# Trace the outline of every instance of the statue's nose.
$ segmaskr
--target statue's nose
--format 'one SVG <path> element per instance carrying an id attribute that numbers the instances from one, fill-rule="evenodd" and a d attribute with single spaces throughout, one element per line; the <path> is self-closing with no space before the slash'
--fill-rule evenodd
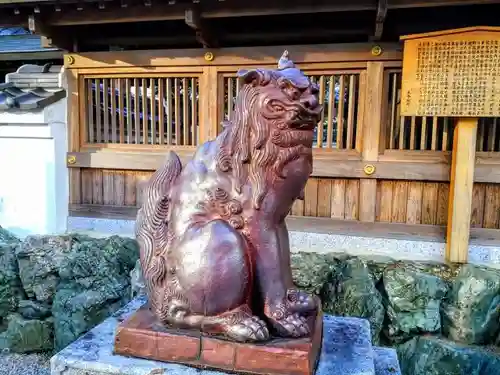
<path id="1" fill-rule="evenodd" d="M 306 108 L 311 110 L 316 108 L 319 104 L 318 97 L 312 94 L 301 99 L 301 104 Z"/>

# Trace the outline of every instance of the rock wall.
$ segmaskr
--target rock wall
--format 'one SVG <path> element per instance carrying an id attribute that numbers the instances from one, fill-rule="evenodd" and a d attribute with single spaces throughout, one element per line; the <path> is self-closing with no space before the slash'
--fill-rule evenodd
<path id="1" fill-rule="evenodd" d="M 325 311 L 330 314 L 368 318 L 372 325 L 372 339 L 375 344 L 396 347 L 403 375 L 485 375 L 500 374 L 500 271 L 472 265 L 450 265 L 395 261 L 387 258 L 372 258 L 354 257 L 343 254 L 329 254 L 300 253 L 292 255 L 292 267 L 295 284 L 321 297 Z"/>
<path id="2" fill-rule="evenodd" d="M 369 319 L 372 329 L 372 341 L 378 345 L 396 347 L 404 375 L 500 375 L 500 270 L 470 265 L 450 265 L 398 261 L 388 258 L 358 257 L 342 254 L 297 253 L 292 255 L 292 268 L 294 280 L 298 286 L 319 296 L 327 313 L 343 316 L 353 316 Z M 20 352 L 35 352 L 62 348 L 99 323 L 136 295 L 144 293 L 144 285 L 138 260 L 138 246 L 134 240 L 113 236 L 102 240 L 80 235 L 50 236 L 33 236 L 21 241 L 0 228 L 0 348 Z"/>
<path id="3" fill-rule="evenodd" d="M 48 236 L 29 236 L 22 242 L 0 227 L 0 349 L 18 352 L 31 352 L 57 350 L 61 349 L 98 324 L 130 300 L 130 273 L 138 258 L 138 246 L 134 240 L 115 236 L 103 239 L 98 239 L 80 235 Z"/>

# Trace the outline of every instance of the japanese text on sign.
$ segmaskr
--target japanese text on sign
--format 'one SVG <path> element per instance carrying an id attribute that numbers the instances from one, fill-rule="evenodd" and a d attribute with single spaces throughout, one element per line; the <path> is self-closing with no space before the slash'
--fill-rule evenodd
<path id="1" fill-rule="evenodd" d="M 421 41 L 416 44 L 416 64 L 411 64 L 412 68 L 404 72 L 403 80 L 402 105 L 402 113 L 406 115 L 427 116 L 448 116 L 493 117 L 500 116 L 500 40 L 474 40 L 458 41 Z"/>

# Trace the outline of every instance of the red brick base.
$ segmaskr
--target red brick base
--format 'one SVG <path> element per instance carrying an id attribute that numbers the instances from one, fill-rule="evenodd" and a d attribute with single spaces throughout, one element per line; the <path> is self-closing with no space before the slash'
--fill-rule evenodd
<path id="1" fill-rule="evenodd" d="M 193 366 L 211 368 L 242 373 L 274 375 L 312 375 L 319 357 L 322 338 L 322 316 L 321 311 L 312 322 L 313 328 L 311 337 L 299 339 L 274 339 L 263 344 L 236 343 L 217 337 L 204 335 L 197 331 L 170 329 L 158 324 L 154 316 L 147 307 L 143 306 L 130 318 L 119 325 L 115 339 L 114 354 L 143 358 L 160 361 L 180 363 Z"/>

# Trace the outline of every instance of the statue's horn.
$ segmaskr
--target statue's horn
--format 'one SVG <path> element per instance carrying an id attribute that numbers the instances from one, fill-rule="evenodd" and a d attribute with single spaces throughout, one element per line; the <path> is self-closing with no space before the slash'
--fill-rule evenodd
<path id="1" fill-rule="evenodd" d="M 289 54 L 288 50 L 285 50 L 282 55 L 278 62 L 278 69 L 283 70 L 281 69 L 293 68 L 295 67 L 294 63 L 289 59 Z"/>

